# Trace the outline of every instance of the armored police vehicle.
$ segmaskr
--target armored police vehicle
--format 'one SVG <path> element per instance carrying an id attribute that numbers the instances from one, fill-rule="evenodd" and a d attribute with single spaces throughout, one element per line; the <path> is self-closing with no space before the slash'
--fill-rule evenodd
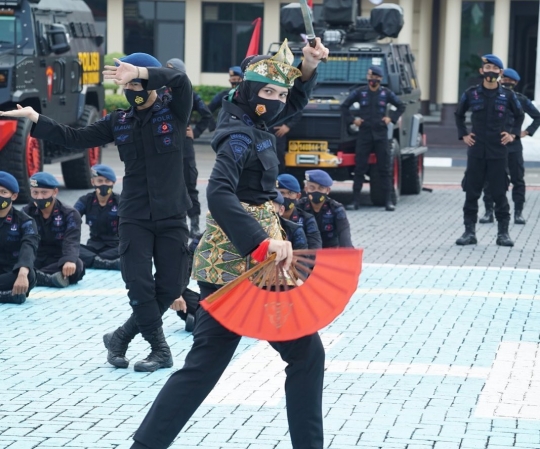
<path id="1" fill-rule="evenodd" d="M 83 127 L 96 121 L 102 116 L 104 105 L 104 89 L 102 83 L 103 53 L 102 49 L 103 37 L 97 35 L 92 14 L 88 6 L 81 0 L 0 0 L 0 110 L 12 110 L 18 104 L 32 107 L 37 111 L 61 123 L 77 127 Z M 20 183 L 19 201 L 29 201 L 29 177 L 44 168 L 42 164 L 60 162 L 66 188 L 90 188 L 91 166 L 101 161 L 101 147 L 90 148 L 73 153 L 65 148 L 30 137 L 31 123 L 28 119 L 0 119 L 0 169 L 12 173 Z"/>
<path id="2" fill-rule="evenodd" d="M 382 84 L 397 94 L 407 108 L 396 126 L 389 125 L 388 135 L 392 158 L 394 193 L 396 203 L 400 194 L 418 194 L 422 190 L 424 170 L 424 155 L 427 150 L 420 106 L 420 90 L 410 45 L 380 42 L 382 38 L 397 37 L 403 25 L 402 9 L 395 5 L 382 5 L 373 9 L 370 18 L 356 17 L 357 2 L 353 0 L 325 0 L 322 13 L 323 23 L 315 23 L 315 31 L 330 51 L 327 63 L 319 65 L 317 85 L 299 123 L 288 134 L 288 149 L 285 157 L 286 171 L 303 180 L 305 170 L 316 168 L 324 169 L 336 180 L 353 180 L 357 127 L 347 124 L 339 108 L 351 91 L 367 83 L 366 74 L 371 65 L 380 66 L 384 73 Z M 300 10 L 292 4 L 281 9 L 281 22 L 290 34 L 305 33 Z M 372 204 L 384 205 L 385 201 L 380 178 L 376 166 L 375 154 L 371 154 L 368 174 Z M 304 44 L 290 42 L 290 47 L 299 63 Z M 352 115 L 361 106 L 356 102 L 351 109 Z M 277 44 L 273 44 L 269 52 L 277 51 Z"/>

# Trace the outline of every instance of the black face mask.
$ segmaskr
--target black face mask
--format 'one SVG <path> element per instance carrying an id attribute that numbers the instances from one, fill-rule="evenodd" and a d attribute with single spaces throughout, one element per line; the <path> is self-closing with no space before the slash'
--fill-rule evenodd
<path id="1" fill-rule="evenodd" d="M 0 197 L 0 210 L 4 210 L 8 208 L 10 206 L 12 202 L 12 198 L 10 197 Z"/>
<path id="2" fill-rule="evenodd" d="M 368 83 L 369 85 L 374 88 L 379 86 L 380 84 L 380 80 L 370 79 L 369 78 Z"/>
<path id="3" fill-rule="evenodd" d="M 106 185 L 101 185 L 99 186 L 95 186 L 95 187 L 98 191 L 100 195 L 104 197 L 112 193 L 112 186 Z"/>
<path id="4" fill-rule="evenodd" d="M 484 79 L 488 82 L 495 82 L 499 78 L 500 74 L 496 72 L 488 71 L 487 71 L 483 73 L 483 75 Z"/>
<path id="5" fill-rule="evenodd" d="M 285 211 L 287 211 L 291 210 L 296 206 L 297 202 L 297 200 L 288 198 L 284 198 L 284 203 Z"/>
<path id="6" fill-rule="evenodd" d="M 238 87 L 237 86 L 241 83 L 239 82 L 230 82 L 232 88 Z"/>
<path id="7" fill-rule="evenodd" d="M 513 90 L 515 86 L 515 84 L 513 83 L 501 83 L 502 86 L 508 89 L 509 89 Z"/>
<path id="8" fill-rule="evenodd" d="M 145 90 L 139 91 L 134 91 L 130 89 L 124 89 L 124 93 L 129 104 L 134 107 L 141 106 L 146 103 L 149 97 L 149 92 Z"/>
<path id="9" fill-rule="evenodd" d="M 324 202 L 326 198 L 326 196 L 324 193 L 316 191 L 316 192 L 309 193 L 308 196 L 310 200 L 313 204 L 319 204 Z"/>
<path id="10" fill-rule="evenodd" d="M 285 107 L 285 103 L 278 100 L 272 100 L 261 98 L 260 96 L 256 96 L 254 99 L 250 99 L 250 104 L 255 112 L 256 116 L 261 118 L 261 120 L 267 123 L 273 120 L 282 112 Z"/>
<path id="11" fill-rule="evenodd" d="M 36 206 L 41 210 L 43 210 L 50 206 L 52 204 L 53 204 L 54 199 L 52 196 L 48 198 L 36 199 L 33 200 Z"/>

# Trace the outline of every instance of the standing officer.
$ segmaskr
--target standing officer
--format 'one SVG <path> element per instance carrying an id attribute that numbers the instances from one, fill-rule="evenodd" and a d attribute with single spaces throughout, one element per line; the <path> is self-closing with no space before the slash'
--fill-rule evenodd
<path id="1" fill-rule="evenodd" d="M 512 191 L 512 197 L 514 204 L 514 223 L 524 225 L 526 222 L 522 215 L 525 198 L 526 187 L 524 177 L 525 172 L 523 154 L 523 147 L 520 139 L 516 139 L 515 141 L 507 145 L 508 151 L 508 165 L 510 176 L 510 180 L 513 186 Z M 529 114 L 533 121 L 527 129 L 521 132 L 521 138 L 528 136 L 532 136 L 540 125 L 540 112 L 526 96 L 520 93 L 516 92 L 515 93 L 525 113 Z M 479 220 L 480 223 L 494 223 L 494 215 L 493 200 L 488 182 L 484 187 L 484 200 L 486 212 L 484 217 Z M 520 79 L 520 75 L 513 69 L 509 68 L 504 70 L 501 85 L 508 89 L 514 90 Z"/>
<path id="2" fill-rule="evenodd" d="M 354 175 L 352 209 L 357 210 L 360 206 L 360 195 L 365 175 L 368 169 L 368 161 L 370 153 L 375 152 L 377 159 L 377 168 L 381 178 L 386 200 L 385 205 L 387 211 L 395 211 L 395 206 L 392 199 L 391 155 L 388 134 L 388 125 L 391 123 L 395 124 L 403 113 L 406 106 L 400 101 L 396 94 L 386 87 L 381 87 L 383 72 L 381 66 L 371 66 L 367 73 L 368 86 L 363 86 L 354 90 L 342 104 L 341 109 L 349 124 L 353 123 L 359 127 L 358 136 L 356 144 L 356 155 Z M 357 101 L 361 107 L 357 113 L 359 117 L 353 118 L 349 107 Z M 396 109 L 387 116 L 387 104 L 393 105 Z"/>
<path id="3" fill-rule="evenodd" d="M 19 188 L 16 178 L 6 172 L 0 171 L 0 303 L 20 304 L 24 303 L 30 291 L 36 285 L 36 277 L 34 267 L 34 263 L 39 242 L 39 236 L 35 221 L 25 213 L 14 208 L 12 202 L 17 199 Z"/>
<path id="4" fill-rule="evenodd" d="M 80 246 L 80 257 L 83 261 L 86 268 L 120 270 L 120 259 L 118 247 L 119 243 L 118 230 L 118 211 L 120 196 L 112 191 L 116 180 L 116 176 L 113 169 L 108 166 L 99 164 L 92 167 L 92 184 L 95 188 L 94 192 L 81 196 L 73 207 L 80 213 L 81 217 L 86 215 L 86 222 L 90 228 L 90 238 L 85 245 Z"/>
<path id="5" fill-rule="evenodd" d="M 192 203 L 192 207 L 188 210 L 187 214 L 190 219 L 190 237 L 193 238 L 200 233 L 199 226 L 199 219 L 201 212 L 201 208 L 198 196 L 197 183 L 198 173 L 195 156 L 194 145 L 194 139 L 197 139 L 208 127 L 212 119 L 212 114 L 199 95 L 193 91 L 193 101 L 192 112 L 196 111 L 201 117 L 194 127 L 188 126 L 186 134 L 183 159 L 184 169 L 184 177 L 188 193 Z M 181 71 L 186 74 L 186 68 L 184 62 L 176 57 L 167 62 L 167 66 Z"/>
<path id="6" fill-rule="evenodd" d="M 276 138 L 276 146 L 277 154 L 279 162 L 279 173 L 284 173 L 286 167 L 285 160 L 285 155 L 287 151 L 288 138 L 286 136 L 290 131 L 293 128 L 299 123 L 302 117 L 302 111 L 300 111 L 294 115 L 281 124 L 273 127 L 272 131 Z"/>
<path id="7" fill-rule="evenodd" d="M 507 145 L 520 138 L 521 130 L 524 114 L 516 95 L 511 91 L 499 85 L 497 81 L 503 70 L 503 63 L 497 56 L 490 54 L 482 56 L 482 66 L 479 70 L 484 79 L 482 84 L 469 88 L 462 96 L 456 110 L 455 115 L 459 138 L 463 140 L 468 146 L 467 166 L 463 183 L 463 188 L 466 193 L 466 200 L 463 208 L 465 232 L 456 242 L 457 245 L 476 244 L 475 226 L 477 221 L 478 203 L 485 181 L 489 183 L 495 206 L 495 213 L 498 223 L 497 246 L 514 246 L 508 232 L 510 218 L 508 201 L 506 197 L 508 186 L 507 166 L 508 154 Z M 472 130 L 470 134 L 465 124 L 465 113 L 471 109 Z"/>
<path id="8" fill-rule="evenodd" d="M 30 190 L 33 201 L 24 207 L 23 211 L 35 220 L 40 237 L 40 241 L 35 262 L 37 281 L 37 286 L 64 288 L 71 284 L 75 284 L 82 279 L 85 273 L 83 261 L 79 258 L 81 231 L 81 218 L 79 213 L 73 208 L 63 204 L 56 198 L 59 184 L 53 175 L 43 172 L 39 172 L 30 177 Z"/>
<path id="9" fill-rule="evenodd" d="M 302 225 L 306 236 L 309 249 L 318 249 L 322 248 L 322 241 L 321 234 L 314 216 L 296 207 L 301 196 L 301 189 L 298 180 L 293 176 L 289 174 L 282 174 L 277 177 L 277 184 L 278 190 L 282 195 L 284 199 L 284 210 L 282 214 L 283 218 L 298 224 Z"/>
<path id="10" fill-rule="evenodd" d="M 222 100 L 229 95 L 231 89 L 235 89 L 243 80 L 243 72 L 240 66 L 233 66 L 229 68 L 229 82 L 232 88 L 228 88 L 221 91 L 213 97 L 208 106 L 211 113 L 214 113 L 218 109 L 222 107 Z M 210 131 L 214 131 L 216 123 L 214 121 L 210 127 Z"/>
<path id="11" fill-rule="evenodd" d="M 332 199 L 328 195 L 330 192 L 333 181 L 329 174 L 322 170 L 309 170 L 305 172 L 306 179 L 304 188 L 308 197 L 301 198 L 298 202 L 298 207 L 314 215 L 322 238 L 322 248 L 335 248 L 337 247 L 354 248 L 351 240 L 350 228 L 345 209 L 342 204 Z"/>
<path id="12" fill-rule="evenodd" d="M 31 135 L 74 149 L 100 146 L 114 141 L 125 167 L 119 212 L 119 247 L 122 275 L 127 287 L 133 313 L 123 326 L 103 337 L 108 352 L 107 361 L 117 367 L 126 368 L 130 362 L 125 356 L 129 343 L 139 331 L 153 349 L 147 358 L 135 364 L 135 370 L 149 372 L 173 365 L 172 355 L 162 330 L 162 316 L 188 283 L 187 256 L 188 229 L 185 220 L 185 213 L 191 206 L 183 178 L 183 150 L 185 135 L 192 106 L 192 87 L 185 73 L 164 67 L 153 56 L 143 53 L 134 53 L 114 62 L 119 66 L 105 66 L 104 78 L 124 87 L 124 92 L 131 108 L 127 110 L 117 110 L 89 126 L 78 129 L 59 124 L 27 107 L 12 111 L 0 112 L 0 116 L 27 117 L 35 123 Z M 166 85 L 171 89 L 172 95 L 159 97 L 156 90 Z"/>

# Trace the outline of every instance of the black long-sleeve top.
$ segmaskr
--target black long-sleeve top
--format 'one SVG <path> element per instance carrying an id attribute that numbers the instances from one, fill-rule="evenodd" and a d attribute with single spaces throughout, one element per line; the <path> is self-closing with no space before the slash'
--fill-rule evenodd
<path id="1" fill-rule="evenodd" d="M 6 217 L 0 219 L 0 274 L 8 273 L 17 271 L 22 267 L 33 269 L 40 238 L 38 232 L 35 220 L 22 211 L 17 210 L 12 206 Z"/>
<path id="2" fill-rule="evenodd" d="M 257 128 L 242 109 L 233 103 L 223 102 L 223 109 L 220 114 L 216 134 L 212 142 L 212 147 L 217 154 L 215 163 L 207 188 L 208 207 L 213 217 L 242 256 L 247 256 L 268 236 L 256 219 L 247 213 L 239 202 L 243 202 L 253 205 L 260 205 L 276 197 L 276 184 L 279 163 L 276 152 L 275 136 L 267 131 Z M 316 79 L 316 72 L 309 81 L 303 82 L 298 78 L 290 91 L 284 110 L 272 123 L 278 123 L 302 110 L 307 104 Z M 271 122 L 266 126 L 272 126 Z"/>
<path id="3" fill-rule="evenodd" d="M 534 121 L 526 128 L 529 136 L 533 136 L 536 131 L 540 125 L 540 112 L 534 105 L 529 98 L 522 94 L 516 92 L 516 95 L 525 113 L 529 115 Z M 514 141 L 507 145 L 509 153 L 517 152 L 523 150 L 522 142 L 521 139 L 515 139 Z"/>
<path id="4" fill-rule="evenodd" d="M 353 122 L 354 118 L 351 112 L 350 107 L 353 103 L 358 102 L 360 106 L 359 110 L 354 114 L 364 121 L 359 128 L 359 137 L 367 134 L 371 135 L 374 139 L 387 139 L 388 131 L 386 123 L 381 119 L 387 115 L 387 104 L 395 106 L 396 110 L 391 110 L 389 114 L 392 123 L 396 123 L 405 110 L 405 106 L 394 92 L 385 87 L 379 87 L 376 91 L 372 91 L 368 86 L 362 86 L 352 91 L 340 107 L 348 125 Z"/>
<path id="5" fill-rule="evenodd" d="M 57 265 L 60 269 L 67 262 L 76 263 L 79 256 L 81 232 L 81 217 L 77 210 L 63 204 L 56 198 L 55 202 L 51 215 L 45 220 L 40 210 L 32 203 L 25 206 L 22 210 L 35 220 L 40 237 L 40 242 L 37 253 L 37 261 L 44 261 L 54 257 L 58 259 Z"/>
<path id="6" fill-rule="evenodd" d="M 499 85 L 496 89 L 487 89 L 482 85 L 477 85 L 466 90 L 459 101 L 455 114 L 456 125 L 458 129 L 458 136 L 460 140 L 469 133 L 465 123 L 465 115 L 468 110 L 472 111 L 471 119 L 475 142 L 473 146 L 468 146 L 468 156 L 477 158 L 496 159 L 507 157 L 508 151 L 507 146 L 501 143 L 501 132 L 507 132 L 513 134 L 519 139 L 524 118 L 523 110 L 514 92 Z"/>
<path id="7" fill-rule="evenodd" d="M 90 229 L 90 238 L 86 245 L 97 246 L 97 250 L 106 247 L 117 247 L 119 242 L 118 227 L 119 224 L 118 213 L 120 198 L 118 194 L 112 193 L 109 197 L 105 205 L 101 206 L 95 192 L 92 192 L 85 195 L 81 196 L 75 204 L 74 207 L 82 217 L 86 216 L 86 222 Z"/>
<path id="8" fill-rule="evenodd" d="M 190 81 L 184 73 L 171 68 L 148 68 L 149 78 L 146 90 L 156 90 L 165 85 L 170 88 L 171 95 L 158 97 L 153 106 L 142 111 L 137 111 L 133 108 L 126 110 L 117 110 L 91 125 L 78 129 L 59 124 L 42 115 L 32 129 L 32 136 L 74 149 L 88 148 L 115 142 L 122 160 L 125 166 L 119 216 L 127 218 L 161 220 L 186 212 L 191 206 L 183 177 L 183 150 L 187 127 L 192 108 L 192 90 Z"/>

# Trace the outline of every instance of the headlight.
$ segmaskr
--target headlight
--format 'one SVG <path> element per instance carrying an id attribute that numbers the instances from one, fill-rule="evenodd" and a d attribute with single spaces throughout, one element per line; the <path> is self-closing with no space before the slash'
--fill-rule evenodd
<path id="1" fill-rule="evenodd" d="M 8 83 L 8 79 L 9 71 L 5 70 L 1 70 L 0 73 L 0 88 L 5 87 L 6 87 Z"/>
<path id="2" fill-rule="evenodd" d="M 323 42 L 326 44 L 341 44 L 343 41 L 344 36 L 344 32 L 340 30 L 326 30 L 323 34 Z"/>

